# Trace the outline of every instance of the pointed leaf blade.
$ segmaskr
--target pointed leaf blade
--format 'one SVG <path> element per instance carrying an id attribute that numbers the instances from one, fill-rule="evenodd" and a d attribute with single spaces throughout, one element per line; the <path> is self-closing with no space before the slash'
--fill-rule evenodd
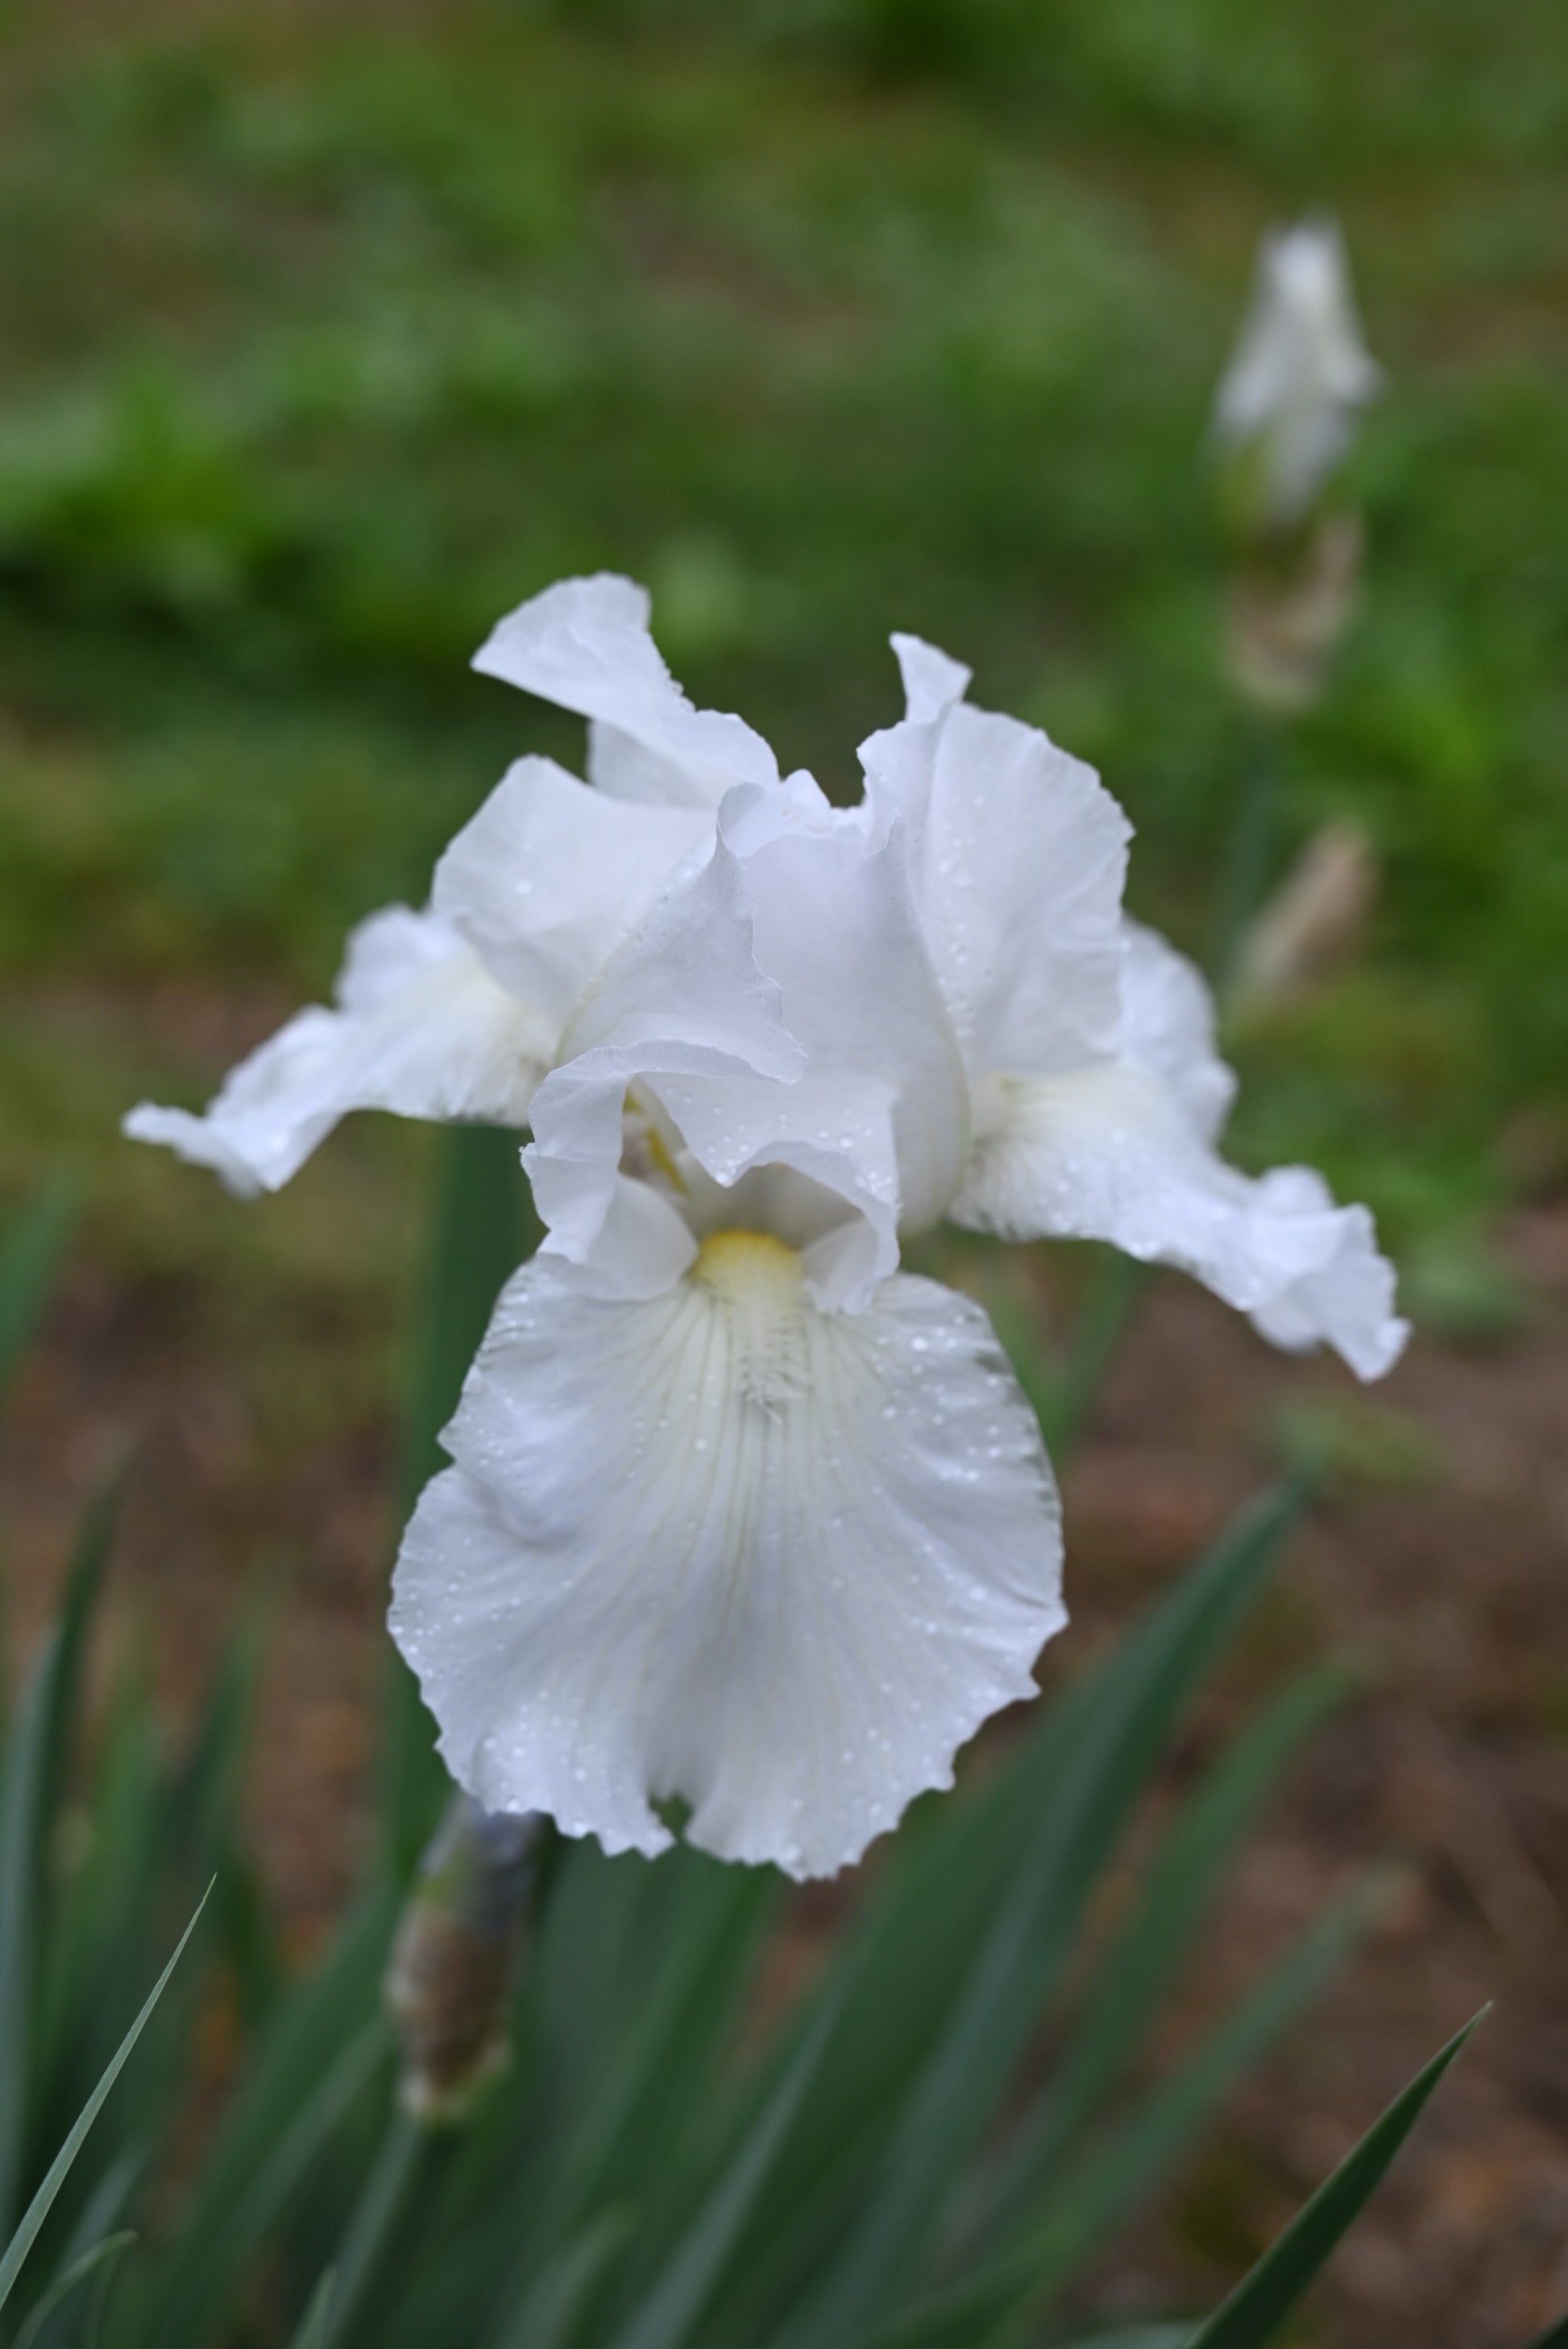
<path id="1" fill-rule="evenodd" d="M 1066 1705 L 1077 1726 L 1070 1760 L 1010 1882 L 1003 1887 L 935 2042 L 906 2096 L 874 2188 L 843 2251 L 787 2337 L 788 2349 L 805 2349 L 840 2331 L 852 2337 L 901 2295 L 954 2177 L 985 2130 L 1069 1948 L 1084 1902 L 1116 1848 L 1181 1708 L 1234 1629 L 1295 1521 L 1306 1491 L 1300 1483 L 1284 1489 L 1231 1529 L 1178 1589 L 1158 1607 L 1093 1683 L 1093 1702 Z"/>
<path id="2" fill-rule="evenodd" d="M 1148 1871 L 1131 1922 L 1108 1951 L 1083 2013 L 1075 2016 L 1062 2064 L 1040 2099 L 1038 2112 L 1003 2162 L 992 2197 L 993 2208 L 1004 2215 L 1018 2211 L 1026 2199 L 1038 2195 L 1043 2178 L 1114 2089 L 1186 1959 L 1233 1855 L 1303 1740 L 1342 1696 L 1347 1683 L 1340 1671 L 1329 1669 L 1311 1671 L 1284 1690 L 1225 1747 L 1165 1837 Z"/>
<path id="3" fill-rule="evenodd" d="M 1274 2044 L 1336 1972 L 1364 1934 L 1376 1907 L 1377 1887 L 1364 1887 L 1328 1913 L 1248 1995 L 1190 2060 L 1144 2100 L 1093 2155 L 1075 2155 L 1070 2183 L 1059 2183 L 1037 2237 L 1042 2254 L 1027 2300 L 1031 2305 L 1068 2283 L 1112 2229 L 1176 2162 L 1232 2087 Z"/>
<path id="4" fill-rule="evenodd" d="M 208 1896 L 204 1894 L 166 1966 L 57 2156 L 0 2260 L 0 2307 L 8 2297 L 28 2251 L 108 2095 L 158 2003 L 196 1927 Z"/>
<path id="5" fill-rule="evenodd" d="M 1273 2338 L 1326 2262 L 1382 2179 L 1441 2079 L 1488 2011 L 1484 2008 L 1441 2049 L 1399 2095 L 1315 2193 L 1233 2294 L 1194 2336 L 1191 2349 L 1255 2349 Z"/>
<path id="6" fill-rule="evenodd" d="M 319 2279 L 290 2344 L 290 2349 L 322 2349 L 328 2334 L 328 2323 L 332 2309 L 335 2271 L 329 2268 Z"/>
<path id="7" fill-rule="evenodd" d="M 41 1930 L 40 1869 L 48 1825 L 58 1798 L 68 1731 L 91 1619 L 105 1568 L 123 1479 L 117 1475 L 103 1486 L 88 1510 L 69 1569 L 64 1608 L 35 1663 L 6 1744 L 3 1795 L 0 1799 L 0 2229 L 9 2230 L 15 2209 L 36 2062 L 34 1990 Z"/>
<path id="8" fill-rule="evenodd" d="M 617 2338 L 614 2349 L 679 2349 L 708 2301 L 726 2260 L 737 2241 L 822 2054 L 834 2013 L 830 2007 L 820 2015 L 746 2138 L 726 2167 L 711 2196 L 629 2325 Z"/>
<path id="9" fill-rule="evenodd" d="M 15 2349 L 33 2349 L 46 2325 L 77 2285 L 116 2259 L 138 2240 L 135 2230 L 125 2230 L 98 2241 L 63 2270 L 36 2303 L 15 2339 Z"/>

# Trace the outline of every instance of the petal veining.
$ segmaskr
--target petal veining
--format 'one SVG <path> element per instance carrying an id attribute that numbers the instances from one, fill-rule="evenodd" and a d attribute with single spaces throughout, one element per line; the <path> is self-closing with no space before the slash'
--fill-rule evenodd
<path id="1" fill-rule="evenodd" d="M 689 1806 L 688 1839 L 728 1859 L 774 1862 L 798 1877 L 830 1873 L 855 1859 L 923 1788 L 950 1784 L 954 1750 L 1000 1705 L 1032 1695 L 1035 1654 L 1061 1623 L 1059 1513 L 1037 1430 L 977 1306 L 930 1282 L 894 1275 L 865 1315 L 824 1317 L 810 1305 L 796 1252 L 766 1234 L 711 1235 L 676 1289 L 640 1305 L 586 1299 L 572 1276 L 536 1263 L 509 1285 L 446 1442 L 457 1464 L 426 1489 L 397 1566 L 392 1627 L 440 1724 L 442 1751 L 457 1777 L 492 1809 L 546 1808 L 569 1833 L 653 1854 L 672 1839 L 654 1804 L 676 1796 Z"/>

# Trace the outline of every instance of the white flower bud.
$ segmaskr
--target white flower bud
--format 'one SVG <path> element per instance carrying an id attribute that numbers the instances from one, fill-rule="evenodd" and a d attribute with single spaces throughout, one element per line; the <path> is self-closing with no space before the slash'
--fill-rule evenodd
<path id="1" fill-rule="evenodd" d="M 1382 384 L 1381 371 L 1365 347 L 1357 316 L 1339 230 L 1332 222 L 1315 220 L 1266 235 L 1261 248 L 1253 300 L 1235 352 L 1218 391 L 1214 419 L 1215 436 L 1231 457 L 1233 497 L 1248 533 L 1288 531 L 1305 518 L 1348 444 L 1357 413 Z"/>

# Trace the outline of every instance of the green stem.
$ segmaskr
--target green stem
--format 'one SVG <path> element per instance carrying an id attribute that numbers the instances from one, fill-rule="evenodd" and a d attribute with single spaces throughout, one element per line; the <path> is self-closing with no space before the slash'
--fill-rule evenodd
<path id="1" fill-rule="evenodd" d="M 1216 989 L 1222 996 L 1235 977 L 1237 958 L 1247 929 L 1263 899 L 1270 874 L 1277 820 L 1283 762 L 1283 736 L 1278 725 L 1260 717 L 1251 726 L 1240 793 L 1235 808 L 1224 863 L 1210 968 Z"/>

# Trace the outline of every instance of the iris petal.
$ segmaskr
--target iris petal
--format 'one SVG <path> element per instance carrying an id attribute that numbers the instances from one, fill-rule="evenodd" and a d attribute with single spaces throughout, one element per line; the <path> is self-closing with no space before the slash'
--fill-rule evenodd
<path id="1" fill-rule="evenodd" d="M 289 1180 L 344 1114 L 358 1109 L 381 1109 L 411 1117 L 526 1125 L 531 1097 L 548 1062 L 551 1036 L 533 1010 L 499 985 L 464 938 L 438 916 L 394 905 L 371 917 L 351 935 L 335 1009 L 314 1006 L 298 1014 L 232 1071 L 203 1115 L 143 1102 L 128 1113 L 123 1129 L 130 1138 L 167 1144 L 188 1161 L 212 1168 L 242 1195 L 277 1188 Z"/>
<path id="2" fill-rule="evenodd" d="M 1037 1426 L 976 1305 L 929 1281 L 894 1275 L 862 1316 L 824 1316 L 811 1307 L 795 1251 L 762 1234 L 729 1232 L 709 1237 L 690 1272 L 665 1296 L 634 1305 L 585 1298 L 571 1275 L 536 1263 L 509 1285 L 447 1441 L 457 1464 L 428 1486 L 406 1537 L 397 1570 L 392 1625 L 441 1727 L 441 1749 L 456 1776 L 490 1808 L 549 1810 L 569 1834 L 595 1834 L 608 1850 L 659 1851 L 671 1838 L 654 1805 L 674 1796 L 689 1805 L 688 1839 L 720 1856 L 821 1876 L 851 1862 L 923 1788 L 950 1784 L 954 1750 L 999 1706 L 1033 1694 L 1032 1661 L 1061 1621 L 1058 1505 Z"/>
<path id="3" fill-rule="evenodd" d="M 1364 1380 L 1383 1374 L 1402 1351 L 1408 1326 L 1393 1314 L 1393 1268 L 1377 1251 L 1371 1216 L 1364 1206 L 1336 1206 L 1322 1179 L 1306 1168 L 1281 1168 L 1254 1179 L 1224 1164 L 1204 1141 L 1171 1083 L 1150 1070 L 1122 1061 L 1057 1079 L 993 1082 L 986 1089 L 975 1153 L 953 1213 L 954 1220 L 1016 1241 L 1047 1237 L 1103 1239 L 1142 1260 L 1166 1262 L 1191 1273 L 1231 1305 L 1247 1312 L 1273 1342 L 1299 1348 L 1327 1340 Z"/>
<path id="4" fill-rule="evenodd" d="M 647 591 L 616 574 L 564 580 L 529 601 L 500 622 L 473 661 L 474 667 L 591 719 L 590 772 L 595 786 L 618 799 L 716 808 L 726 790 L 738 781 L 777 783 L 778 765 L 765 740 L 738 717 L 694 709 L 671 677 L 650 635 Z"/>

